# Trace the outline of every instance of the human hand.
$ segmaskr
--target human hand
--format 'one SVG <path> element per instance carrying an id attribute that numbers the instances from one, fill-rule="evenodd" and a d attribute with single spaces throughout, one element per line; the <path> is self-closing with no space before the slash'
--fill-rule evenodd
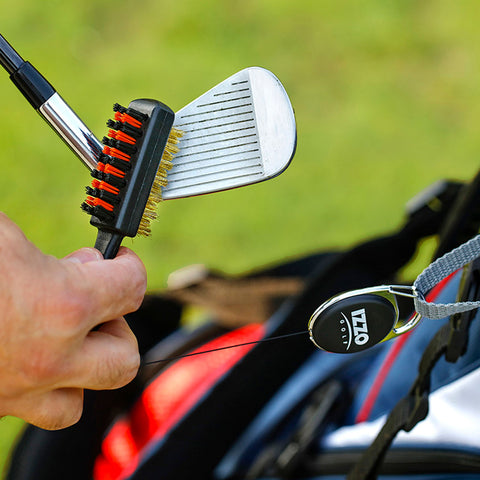
<path id="1" fill-rule="evenodd" d="M 44 429 L 57 429 L 69 426 L 79 421 L 83 408 L 83 389 L 101 390 L 119 388 L 133 379 L 139 366 L 139 355 L 136 339 L 122 316 L 139 308 L 146 290 L 146 271 L 140 259 L 128 249 L 122 247 L 115 259 L 105 261 L 97 250 L 90 248 L 81 249 L 61 260 L 45 255 L 30 242 L 16 225 L 0 212 L 0 329 L 2 336 L 0 351 L 0 415 L 13 415 Z"/>

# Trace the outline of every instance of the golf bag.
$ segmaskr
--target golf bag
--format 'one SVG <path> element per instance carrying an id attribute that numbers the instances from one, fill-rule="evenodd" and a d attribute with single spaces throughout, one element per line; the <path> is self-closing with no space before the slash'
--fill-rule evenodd
<path id="1" fill-rule="evenodd" d="M 330 353 L 316 349 L 306 334 L 307 319 L 320 304 L 339 292 L 382 284 L 401 282 L 401 270 L 410 262 L 423 238 L 437 237 L 436 257 L 475 235 L 480 224 L 479 176 L 471 183 L 439 182 L 413 201 L 407 219 L 398 231 L 360 244 L 348 250 L 319 252 L 236 277 L 205 271 L 167 291 L 148 296 L 140 310 L 127 318 L 139 341 L 144 362 L 136 379 L 129 386 L 115 392 L 86 392 L 84 416 L 76 426 L 52 433 L 28 425 L 15 446 L 7 473 L 7 480 L 79 479 L 111 480 L 190 479 L 228 480 L 245 479 L 368 479 L 372 478 L 405 479 L 480 478 L 480 387 L 480 321 L 475 313 L 460 314 L 441 320 L 423 320 L 415 330 L 368 350 L 349 355 Z M 442 303 L 478 298 L 479 265 L 475 261 L 434 287 L 428 298 Z M 182 326 L 182 311 L 194 303 L 210 310 L 212 319 L 193 329 Z M 407 299 L 400 310 L 407 313 L 413 306 Z"/>

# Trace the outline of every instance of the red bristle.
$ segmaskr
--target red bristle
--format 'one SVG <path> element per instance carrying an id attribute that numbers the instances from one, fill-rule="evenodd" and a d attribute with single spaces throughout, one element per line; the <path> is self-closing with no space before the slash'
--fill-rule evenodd
<path id="1" fill-rule="evenodd" d="M 136 152 L 135 147 L 137 142 L 137 138 L 141 137 L 144 118 L 143 114 L 116 104 L 114 108 L 116 124 L 112 119 L 107 123 L 110 128 L 107 135 L 103 140 L 104 146 L 96 167 L 92 173 L 93 179 L 91 184 L 93 188 L 87 187 L 88 196 L 83 205 L 83 209 L 92 215 L 105 216 L 112 216 L 121 194 L 121 190 L 124 186 L 127 174 L 131 167 L 130 162 Z"/>
<path id="2" fill-rule="evenodd" d="M 93 188 L 100 190 L 103 190 L 113 194 L 118 195 L 120 191 L 119 189 L 104 181 L 96 180 L 98 179 L 93 179 L 91 184 Z"/>
<path id="3" fill-rule="evenodd" d="M 113 186 L 106 182 L 102 181 L 98 187 L 100 190 L 104 190 L 116 195 L 118 195 L 120 191 L 119 189 Z"/>
<path id="4" fill-rule="evenodd" d="M 93 206 L 100 206 L 104 208 L 108 211 L 113 211 L 113 205 L 101 199 L 94 197 L 88 197 L 86 203 Z M 87 201 L 90 200 L 91 198 L 91 201 Z"/>
<path id="5" fill-rule="evenodd" d="M 107 174 L 111 174 L 116 176 L 120 178 L 124 178 L 125 176 L 125 172 L 121 171 L 122 170 L 116 168 L 111 165 L 106 165 L 104 171 Z"/>
<path id="6" fill-rule="evenodd" d="M 125 143 L 134 144 L 136 143 L 136 139 L 133 137 L 129 135 L 124 132 L 119 131 L 118 133 L 118 137 L 117 138 Z"/>
<path id="7" fill-rule="evenodd" d="M 135 119 L 131 116 L 125 113 L 115 112 L 115 117 L 114 115 L 115 120 L 125 123 L 127 123 L 137 128 L 141 128 L 142 124 L 141 122 Z"/>
<path id="8" fill-rule="evenodd" d="M 109 137 L 126 143 L 131 145 L 135 145 L 136 141 L 136 139 L 127 134 L 123 132 L 111 129 L 110 129 L 108 133 Z"/>
<path id="9" fill-rule="evenodd" d="M 103 151 L 104 154 L 118 158 L 119 158 L 126 161 L 130 161 L 131 156 L 127 154 L 118 149 L 114 148 L 115 147 L 104 146 Z"/>
<path id="10" fill-rule="evenodd" d="M 123 121 L 132 125 L 138 128 L 141 128 L 142 124 L 142 123 L 126 113 L 124 113 L 123 116 Z"/>

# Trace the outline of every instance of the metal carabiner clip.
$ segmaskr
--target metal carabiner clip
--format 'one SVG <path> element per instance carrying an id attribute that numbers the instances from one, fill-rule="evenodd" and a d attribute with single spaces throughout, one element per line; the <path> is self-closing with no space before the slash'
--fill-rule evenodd
<path id="1" fill-rule="evenodd" d="M 311 341 L 319 348 L 334 353 L 352 353 L 362 351 L 372 347 L 377 344 L 403 334 L 415 327 L 422 317 L 416 312 L 410 318 L 400 319 L 400 314 L 397 296 L 406 297 L 414 299 L 419 295 L 413 286 L 385 285 L 351 291 L 334 296 L 319 307 L 313 314 L 308 323 L 308 329 Z"/>

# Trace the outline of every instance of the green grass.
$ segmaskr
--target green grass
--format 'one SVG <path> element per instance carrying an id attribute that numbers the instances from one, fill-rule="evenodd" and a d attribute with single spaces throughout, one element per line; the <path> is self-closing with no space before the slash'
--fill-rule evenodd
<path id="1" fill-rule="evenodd" d="M 277 0 L 131 1 L 84 0 L 80 2 L 19 0 L 2 5 L 2 32 L 50 81 L 98 136 L 102 136 L 114 102 L 127 103 L 136 97 L 156 97 L 176 110 L 231 74 L 247 66 L 260 65 L 273 71 L 283 83 L 295 109 L 298 127 L 298 151 L 290 168 L 275 180 L 244 189 L 163 204 L 151 238 L 125 242 L 140 254 L 148 269 L 150 291 L 164 288 L 168 272 L 191 263 L 202 263 L 232 273 L 318 249 L 346 246 L 393 229 L 402 221 L 405 201 L 439 178 L 469 179 L 478 167 L 480 108 L 478 92 L 480 44 L 477 2 L 390 0 L 343 1 L 323 0 Z M 79 209 L 89 177 L 87 171 L 54 136 L 11 85 L 6 75 L 0 75 L 2 114 L 0 119 L 1 207 L 44 252 L 58 256 L 93 243 L 95 232 Z M 4 458 L 18 422 L 0 422 L 1 453 Z"/>

